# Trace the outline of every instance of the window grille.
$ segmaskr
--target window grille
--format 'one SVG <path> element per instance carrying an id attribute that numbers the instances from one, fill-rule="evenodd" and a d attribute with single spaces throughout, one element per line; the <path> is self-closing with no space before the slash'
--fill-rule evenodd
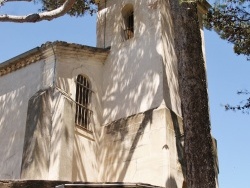
<path id="1" fill-rule="evenodd" d="M 77 125 L 89 131 L 91 131 L 90 123 L 91 123 L 92 112 L 89 108 L 90 106 L 91 96 L 92 92 L 90 87 L 90 83 L 87 78 L 81 75 L 79 75 L 77 76 L 76 85 L 76 108 L 75 121 L 76 125 Z"/>
<path id="2" fill-rule="evenodd" d="M 127 40 L 131 38 L 133 38 L 134 34 L 134 15 L 133 10 L 127 17 L 125 21 L 126 23 L 125 22 L 126 27 L 124 31 L 125 39 Z"/>

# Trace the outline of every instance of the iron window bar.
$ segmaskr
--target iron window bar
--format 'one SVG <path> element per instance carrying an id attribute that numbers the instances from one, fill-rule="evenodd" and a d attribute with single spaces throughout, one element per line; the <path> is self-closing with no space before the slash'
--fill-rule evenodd
<path id="1" fill-rule="evenodd" d="M 92 92 L 93 93 L 94 93 L 93 89 L 92 91 L 90 87 L 87 87 L 83 84 L 77 81 L 76 82 L 77 84 Z"/>
<path id="2" fill-rule="evenodd" d="M 125 26 L 126 24 L 126 28 L 124 29 L 125 39 L 127 40 L 133 38 L 134 34 L 134 13 L 132 10 L 127 17 L 125 21 L 126 22 Z"/>
<path id="3" fill-rule="evenodd" d="M 77 76 L 76 85 L 76 101 L 75 99 L 76 106 L 75 121 L 76 125 L 80 126 L 85 129 L 91 131 L 90 122 L 93 112 L 88 108 L 90 104 L 92 91 L 90 89 L 90 83 L 87 78 L 81 75 L 79 75 Z"/>
<path id="4" fill-rule="evenodd" d="M 90 122 L 92 116 L 92 112 L 87 110 L 83 110 L 83 111 L 79 113 L 81 114 L 78 114 L 76 121 L 76 125 L 89 131 L 92 132 Z"/>
<path id="5" fill-rule="evenodd" d="M 134 35 L 133 28 L 128 28 L 124 30 L 125 39 L 127 40 L 133 38 Z"/>

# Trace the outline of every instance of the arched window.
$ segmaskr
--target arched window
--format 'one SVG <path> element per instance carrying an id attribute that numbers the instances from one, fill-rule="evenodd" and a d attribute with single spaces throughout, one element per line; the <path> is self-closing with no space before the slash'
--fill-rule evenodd
<path id="1" fill-rule="evenodd" d="M 124 27 L 123 31 L 124 29 L 124 34 L 125 40 L 127 40 L 131 38 L 133 38 L 134 34 L 134 14 L 133 5 L 131 4 L 127 4 L 127 6 L 126 4 L 122 10 L 123 22 Z"/>
<path id="2" fill-rule="evenodd" d="M 89 80 L 85 77 L 81 75 L 79 75 L 77 76 L 76 85 L 76 100 L 75 98 L 76 104 L 76 108 L 75 121 L 76 125 L 80 126 L 85 129 L 89 131 L 91 131 L 90 122 L 92 114 L 92 112 L 90 109 L 91 94 L 92 94 L 91 88 Z"/>

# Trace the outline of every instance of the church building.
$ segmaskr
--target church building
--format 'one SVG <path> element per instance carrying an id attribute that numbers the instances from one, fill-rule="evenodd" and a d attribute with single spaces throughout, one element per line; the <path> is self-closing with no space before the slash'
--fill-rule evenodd
<path id="1" fill-rule="evenodd" d="M 0 179 L 51 180 L 57 180 L 89 182 L 127 182 L 134 183 L 138 182 L 163 187 L 182 188 L 184 180 L 183 132 L 181 108 L 181 102 L 179 94 L 177 59 L 175 49 L 175 37 L 171 15 L 167 1 L 159 0 L 100 0 L 98 5 L 97 22 L 97 47 L 92 47 L 59 41 L 46 43 L 0 64 Z M 206 10 L 208 6 L 205 2 L 198 7 L 200 17 Z M 203 38 L 202 27 L 200 32 Z"/>

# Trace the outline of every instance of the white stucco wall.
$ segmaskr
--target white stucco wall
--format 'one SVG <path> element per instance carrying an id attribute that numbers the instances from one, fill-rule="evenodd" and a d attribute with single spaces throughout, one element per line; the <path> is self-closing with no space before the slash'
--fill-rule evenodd
<path id="1" fill-rule="evenodd" d="M 97 157 L 99 153 L 98 147 L 99 139 L 101 132 L 102 120 L 103 122 L 102 113 L 103 109 L 102 104 L 102 98 L 103 90 L 102 92 L 103 69 L 103 63 L 101 59 L 97 58 L 94 54 L 90 55 L 75 52 L 68 49 L 68 51 L 63 53 L 58 52 L 56 70 L 57 80 L 56 85 L 62 90 L 73 100 L 75 100 L 76 90 L 76 77 L 80 74 L 88 78 L 90 82 L 93 92 L 91 96 L 90 108 L 93 112 L 93 118 L 91 122 L 91 125 L 93 133 L 89 133 L 77 127 L 74 122 L 69 126 L 74 130 L 74 134 L 72 160 L 72 165 L 67 169 L 72 169 L 70 180 L 75 181 L 91 181 L 93 182 L 98 181 L 98 171 L 99 167 L 98 164 Z M 75 117 L 75 105 L 73 101 L 72 106 L 72 113 L 67 116 L 73 116 L 73 120 Z"/>
<path id="2" fill-rule="evenodd" d="M 0 82 L 0 139 L 1 137 L 0 146 L 0 167 L 1 171 L 0 175 L 0 179 L 16 179 L 20 178 L 21 164 L 22 161 L 23 147 L 25 132 L 27 113 L 28 102 L 31 97 L 38 91 L 47 87 L 51 84 L 51 80 L 53 63 L 48 58 L 48 61 L 41 61 L 31 64 L 28 66 L 8 74 L 1 77 Z"/>
<path id="3" fill-rule="evenodd" d="M 113 0 L 108 0 L 106 6 L 98 13 L 97 36 L 98 36 L 97 45 L 101 47 L 106 47 L 111 46 L 111 52 L 104 65 L 103 78 L 103 114 L 104 122 L 109 128 L 114 122 L 114 127 L 109 130 L 103 138 L 101 145 L 102 151 L 99 156 L 101 164 L 100 171 L 100 177 L 102 181 L 113 181 L 144 182 L 165 187 L 181 187 L 183 182 L 183 178 L 181 166 L 179 162 L 176 140 L 176 134 L 173 123 L 172 111 L 179 116 L 181 115 L 179 94 L 177 60 L 174 47 L 175 39 L 169 6 L 165 1 L 137 0 L 122 0 L 118 2 Z M 121 10 L 128 2 L 134 5 L 134 37 L 128 40 L 124 40 L 122 36 L 122 19 Z M 138 122 L 133 122 L 128 119 L 128 116 L 144 112 L 154 108 L 158 109 L 153 111 L 153 116 L 143 129 L 137 129 Z M 115 123 L 128 120 L 121 128 Z M 159 115 L 159 109 L 164 109 L 168 109 L 163 114 Z M 143 118 L 142 122 L 147 121 L 147 118 Z"/>
<path id="4" fill-rule="evenodd" d="M 163 72 L 164 70 L 163 79 L 163 95 L 164 101 L 166 106 L 173 111 L 178 115 L 181 116 L 181 102 L 179 94 L 178 71 L 178 62 L 175 50 L 175 40 L 183 40 L 178 38 L 179 37 L 175 35 L 173 25 L 170 8 L 168 1 L 160 0 L 161 4 L 157 5 L 160 12 L 161 28 L 161 41 L 158 46 L 157 51 L 161 54 L 163 61 Z"/>
<path id="5" fill-rule="evenodd" d="M 165 1 L 137 0 L 139 1 L 127 0 L 118 1 L 108 0 L 106 6 L 98 13 L 97 30 L 97 45 L 101 47 L 111 46 L 111 53 L 104 65 L 103 94 L 104 112 L 103 110 L 104 124 L 117 119 L 148 110 L 159 106 L 164 105 L 179 115 L 181 115 L 178 82 L 177 61 L 174 49 L 174 36 L 169 8 Z M 123 40 L 123 26 L 122 8 L 128 4 L 132 4 L 134 8 L 134 38 L 127 40 Z"/>
<path id="6" fill-rule="evenodd" d="M 106 135 L 101 139 L 103 139 L 100 145 L 100 154 L 98 157 L 100 162 L 99 173 L 99 181 L 110 182 L 141 182 L 164 187 L 182 187 L 183 178 L 181 164 L 179 163 L 181 151 L 177 151 L 176 146 L 178 143 L 179 138 L 176 137 L 177 130 L 181 132 L 182 125 L 176 122 L 180 120 L 178 116 L 173 115 L 169 109 L 163 107 L 138 114 L 114 122 L 106 127 L 105 130 Z"/>
<path id="7" fill-rule="evenodd" d="M 72 174 L 72 181 L 76 181 L 95 182 L 101 182 L 99 181 L 98 177 L 100 166 L 97 159 L 101 149 L 98 145 L 99 138 L 96 134 L 97 132 L 98 131 L 94 130 L 93 134 L 87 132 L 77 127 L 75 127 L 74 132 L 75 130 L 74 151 L 73 155 Z"/>
<path id="8" fill-rule="evenodd" d="M 104 109 L 103 111 L 104 123 L 107 123 L 117 119 L 148 110 L 149 109 L 159 106 L 163 101 L 162 80 L 162 58 L 156 49 L 160 43 L 160 22 L 159 11 L 148 8 L 148 1 L 135 1 L 125 0 L 120 2 L 107 1 L 107 8 L 99 12 L 98 19 L 98 37 L 106 30 L 105 42 L 106 46 L 111 46 L 111 52 L 107 60 L 104 65 L 103 78 L 103 103 Z M 134 37 L 128 40 L 124 41 L 122 36 L 122 20 L 121 9 L 128 3 L 134 4 Z M 103 46 L 103 38 L 100 37 L 97 44 L 99 46 Z M 106 16 L 106 25 L 101 21 L 105 22 L 105 19 L 101 16 Z"/>
<path id="9" fill-rule="evenodd" d="M 63 55 L 63 54 L 58 55 L 56 66 L 56 78 L 57 76 L 56 86 L 62 90 L 67 93 L 67 94 L 71 99 L 75 100 L 76 90 L 76 77 L 80 74 L 88 78 L 91 84 L 91 88 L 93 92 L 91 98 L 91 102 L 90 107 L 94 112 L 94 117 L 95 123 L 93 124 L 100 126 L 102 123 L 102 109 L 103 111 L 102 102 L 102 97 L 103 93 L 102 89 L 103 71 L 103 64 L 102 60 L 94 57 L 94 55 L 90 57 L 80 53 L 79 54 L 75 53 L 70 53 L 70 49 L 67 54 Z"/>
<path id="10" fill-rule="evenodd" d="M 103 62 L 108 52 L 96 49 L 73 44 L 70 48 L 68 44 L 59 42 L 44 48 L 40 55 L 43 59 L 18 70 L 5 75 L 1 77 L 0 82 L 1 87 L 0 94 L 0 136 L 1 140 L 0 145 L 0 166 L 1 170 L 0 175 L 0 179 L 17 179 L 21 178 L 28 179 L 74 180 L 89 181 L 97 181 L 97 163 L 96 157 L 98 152 L 96 148 L 101 133 L 102 117 L 102 94 Z M 44 157 L 42 160 L 33 160 L 34 157 L 39 157 L 38 147 L 26 147 L 26 154 L 33 157 L 31 161 L 24 160 L 25 170 L 21 173 L 22 160 L 24 144 L 24 139 L 32 139 L 36 140 L 43 139 L 40 135 L 40 130 L 33 130 L 39 132 L 33 134 L 31 129 L 27 138 L 25 138 L 25 134 L 27 114 L 29 99 L 35 95 L 40 90 L 46 90 L 49 96 L 43 98 L 44 103 L 40 108 L 50 114 L 52 119 L 38 109 L 37 116 L 53 122 L 50 126 L 48 123 L 50 138 L 50 145 L 48 146 L 49 158 Z M 80 134 L 75 125 L 75 107 L 76 77 L 80 74 L 86 76 L 91 83 L 91 88 L 93 91 L 91 99 L 91 110 L 93 110 L 93 120 L 91 124 L 93 132 L 89 138 L 82 134 Z M 83 171 L 90 172 L 96 176 L 84 175 Z M 34 174 L 37 168 L 44 173 Z M 29 123 L 39 123 L 31 119 Z M 88 155 L 82 151 L 83 147 L 87 151 Z M 90 165 L 78 165 L 86 162 Z M 43 164 L 47 163 L 49 159 L 49 167 Z M 40 126 L 32 125 L 35 129 Z M 27 151 L 32 148 L 35 151 Z M 40 163 L 39 167 L 35 164 Z"/>

